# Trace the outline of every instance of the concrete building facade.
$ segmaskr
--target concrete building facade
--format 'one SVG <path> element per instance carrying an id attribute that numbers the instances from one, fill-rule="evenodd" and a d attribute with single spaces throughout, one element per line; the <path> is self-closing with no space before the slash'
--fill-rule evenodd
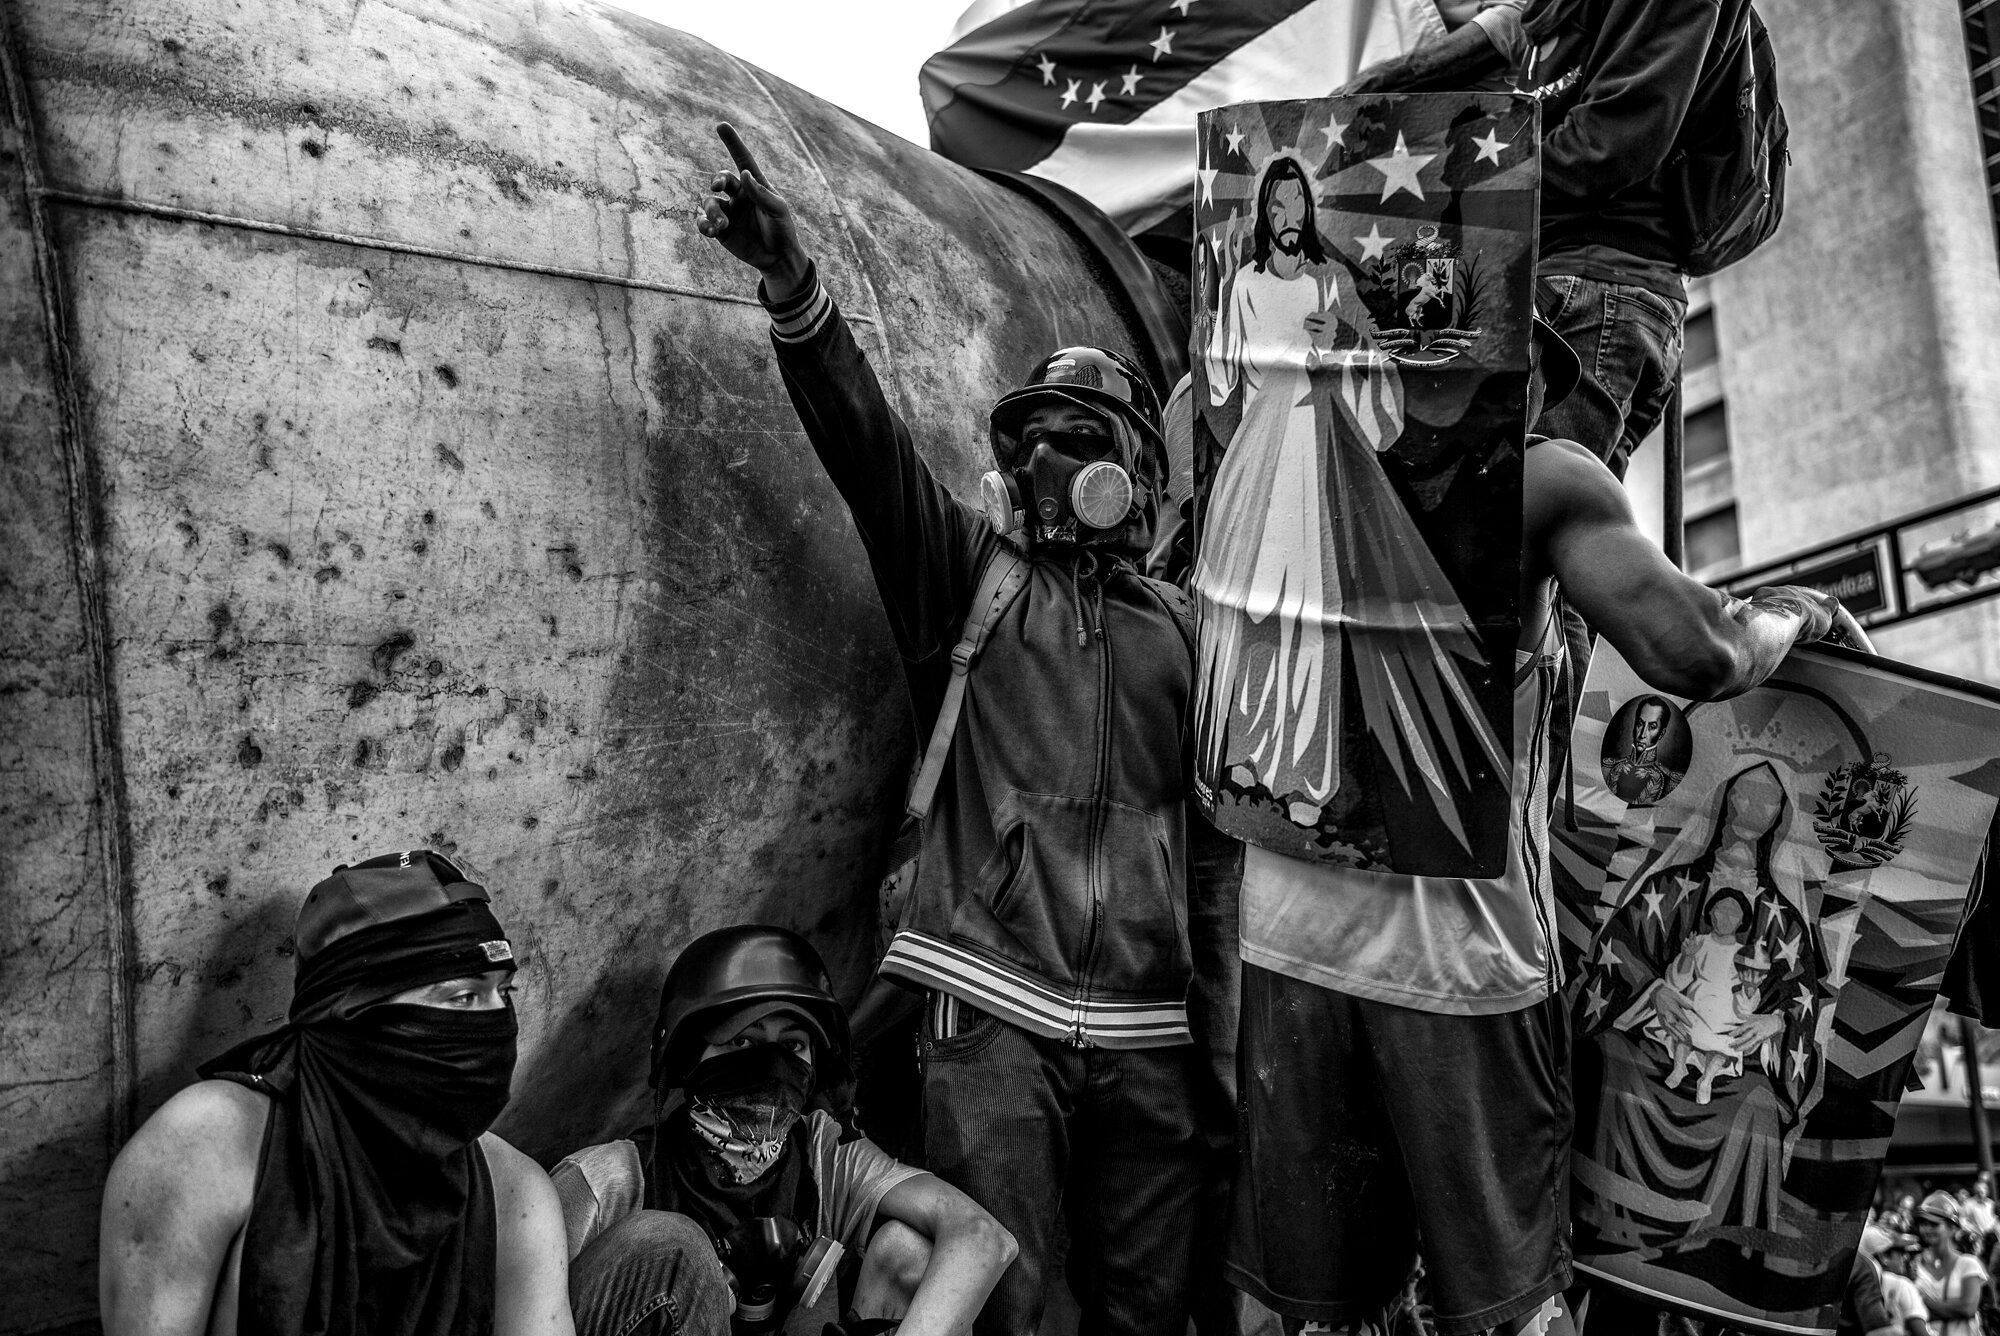
<path id="1" fill-rule="evenodd" d="M 1792 132 L 1787 211 L 1779 234 L 1749 260 L 1691 288 L 1684 381 L 1686 539 L 1690 569 L 1712 581 L 2000 484 L 2000 262 L 1995 243 L 2000 193 L 2000 0 L 1892 0 L 1830 9 L 1801 0 L 1759 0 L 1778 54 L 1780 85 Z M 1876 646 L 1890 657 L 2000 685 L 2000 596 L 1879 629 Z M 1643 523 L 1659 534 L 1661 450 L 1654 441 L 1636 454 L 1629 484 Z M 1906 555 L 2000 523 L 1997 504 L 1908 534 Z M 1910 605 L 2000 586 L 2000 571 L 1936 587 L 1902 576 Z"/>

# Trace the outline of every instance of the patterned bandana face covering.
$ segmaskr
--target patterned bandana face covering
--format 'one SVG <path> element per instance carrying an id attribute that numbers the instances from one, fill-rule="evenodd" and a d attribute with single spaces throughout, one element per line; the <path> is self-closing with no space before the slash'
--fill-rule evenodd
<path id="1" fill-rule="evenodd" d="M 788 1134 L 801 1115 L 811 1088 L 812 1065 L 781 1044 L 763 1043 L 717 1055 L 698 1064 L 686 1078 L 690 1124 L 705 1147 L 725 1165 L 735 1184 L 748 1184 L 765 1175 L 783 1152 Z"/>

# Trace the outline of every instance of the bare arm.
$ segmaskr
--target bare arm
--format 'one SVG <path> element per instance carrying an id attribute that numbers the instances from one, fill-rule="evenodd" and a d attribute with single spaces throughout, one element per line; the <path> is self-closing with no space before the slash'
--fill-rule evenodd
<path id="1" fill-rule="evenodd" d="M 1966 1277 L 1954 1292 L 1948 1288 L 1941 1299 L 1932 1300 L 1926 1295 L 1925 1302 L 1932 1316 L 1941 1319 L 1972 1319 L 1977 1317 L 1980 1299 L 1985 1283 L 1977 1277 Z"/>
<path id="2" fill-rule="evenodd" d="M 198 1336 L 208 1330 L 230 1252 L 249 1215 L 269 1100 L 230 1081 L 204 1081 L 180 1091 L 147 1120 L 114 1161 L 106 1182 L 100 1224 L 99 1292 L 101 1321 L 106 1336 Z"/>
<path id="3" fill-rule="evenodd" d="M 1018 1249 L 1012 1235 L 970 1197 L 927 1172 L 905 1180 L 886 1193 L 877 1209 L 878 1216 L 899 1220 L 931 1239 L 931 1259 L 899 1328 L 903 1336 L 948 1336 L 969 1331 L 988 1295 L 1013 1260 Z"/>
<path id="4" fill-rule="evenodd" d="M 496 1250 L 495 1336 L 573 1336 L 574 1330 L 568 1295 L 567 1242 L 560 1205 L 553 1183 L 536 1163 L 490 1132 L 481 1138 L 494 1188 L 497 1233 Z"/>
<path id="5" fill-rule="evenodd" d="M 1621 486 L 1604 465 L 1572 441 L 1550 441 L 1526 452 L 1526 527 L 1537 577 L 1553 573 L 1567 599 L 1647 683 L 1660 690 L 1691 699 L 1720 700 L 1744 693 L 1768 677 L 1796 642 L 1820 639 L 1832 624 L 1832 600 L 1793 585 L 1760 591 L 1749 601 L 1729 597 L 1681 573 L 1639 530 Z"/>

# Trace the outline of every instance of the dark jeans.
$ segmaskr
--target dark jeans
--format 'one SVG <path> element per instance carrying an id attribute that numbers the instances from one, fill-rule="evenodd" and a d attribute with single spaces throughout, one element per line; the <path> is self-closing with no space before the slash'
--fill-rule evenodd
<path id="1" fill-rule="evenodd" d="M 1635 285 L 1611 284 L 1575 275 L 1549 274 L 1536 279 L 1536 310 L 1578 353 L 1583 375 L 1570 397 L 1541 413 L 1532 430 L 1545 437 L 1573 440 L 1595 453 L 1622 482 L 1631 454 L 1661 420 L 1681 366 L 1686 303 Z M 1590 660 L 1592 633 L 1580 616 L 1565 605 L 1564 624 L 1571 701 L 1577 697 Z M 1568 705 L 1558 710 L 1551 731 L 1552 755 L 1566 761 L 1571 724 Z"/>
<path id="2" fill-rule="evenodd" d="M 656 1210 L 638 1210 L 587 1245 L 570 1264 L 570 1290 L 577 1336 L 728 1336 L 735 1302 L 719 1259 L 702 1228 L 687 1216 Z"/>
<path id="3" fill-rule="evenodd" d="M 1068 1278 L 1082 1312 L 1081 1330 L 1095 1336 L 1186 1336 L 1196 1225 L 1211 1148 L 1199 1124 L 1195 1101 L 1207 1073 L 1197 1044 L 1141 1050 L 1082 1049 L 1035 1036 L 986 1014 L 953 1038 L 924 1037 L 924 1137 L 929 1170 L 965 1192 L 1011 1230 L 1020 1250 L 974 1325 L 978 1336 L 1032 1336 L 1040 1322 L 1060 1215 L 1066 1214 L 1069 1232 Z"/>
<path id="4" fill-rule="evenodd" d="M 1681 364 L 1686 303 L 1635 285 L 1609 284 L 1574 275 L 1553 274 L 1537 279 L 1536 310 L 1575 349 L 1582 363 L 1582 379 L 1574 392 L 1563 402 L 1544 411 L 1532 430 L 1541 435 L 1572 440 L 1591 450 L 1622 480 L 1631 454 L 1660 421 Z"/>

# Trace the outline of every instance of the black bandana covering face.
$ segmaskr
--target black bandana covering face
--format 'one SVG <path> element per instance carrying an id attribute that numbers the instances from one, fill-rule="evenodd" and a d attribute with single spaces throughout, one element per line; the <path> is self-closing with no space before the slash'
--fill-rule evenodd
<path id="1" fill-rule="evenodd" d="M 239 1046 L 199 1069 L 202 1076 L 233 1079 L 273 1098 L 242 1255 L 237 1331 L 243 1336 L 301 1333 L 329 1336 L 486 1336 L 492 1332 L 496 1229 L 492 1188 L 484 1157 L 474 1143 L 504 1108 L 515 1060 L 516 1018 L 512 1008 L 470 1011 L 379 1001 L 403 990 L 492 970 L 504 934 L 484 903 L 465 901 L 431 915 L 364 930 L 336 943 L 300 970 L 289 1025 Z"/>
<path id="2" fill-rule="evenodd" d="M 782 1044 L 762 1043 L 710 1057 L 693 1068 L 686 1081 L 690 1127 L 710 1153 L 726 1167 L 730 1180 L 739 1185 L 750 1184 L 764 1175 L 778 1158 L 810 1095 L 813 1067 Z"/>

